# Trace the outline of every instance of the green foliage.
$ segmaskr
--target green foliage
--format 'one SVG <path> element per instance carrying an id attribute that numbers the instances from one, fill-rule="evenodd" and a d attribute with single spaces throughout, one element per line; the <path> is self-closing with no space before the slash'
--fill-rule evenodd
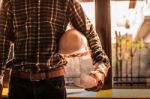
<path id="1" fill-rule="evenodd" d="M 119 60 L 126 60 L 126 61 L 132 58 L 135 54 L 135 53 L 139 53 L 144 50 L 145 46 L 145 45 L 142 39 L 138 40 L 134 40 L 132 39 L 132 35 L 127 34 L 123 35 L 120 35 L 120 33 L 116 33 L 116 46 L 117 52 L 116 53 L 118 54 L 116 54 Z"/>

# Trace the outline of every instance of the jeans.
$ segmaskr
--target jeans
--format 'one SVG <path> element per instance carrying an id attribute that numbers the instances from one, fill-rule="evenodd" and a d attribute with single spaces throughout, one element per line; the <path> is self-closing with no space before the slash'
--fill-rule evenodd
<path id="1" fill-rule="evenodd" d="M 24 79 L 13 77 L 10 78 L 10 83 L 9 90 L 8 99 L 66 99 L 66 93 L 65 82 L 64 77 L 61 76 L 61 77 L 52 78 L 39 81 L 31 81 Z"/>

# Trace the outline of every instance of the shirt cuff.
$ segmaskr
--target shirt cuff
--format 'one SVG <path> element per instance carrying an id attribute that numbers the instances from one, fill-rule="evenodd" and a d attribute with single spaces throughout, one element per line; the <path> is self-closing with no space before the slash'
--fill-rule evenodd
<path id="1" fill-rule="evenodd" d="M 100 72 L 101 73 L 103 73 L 106 78 L 108 71 L 110 67 L 110 66 L 111 65 L 107 66 L 103 63 L 96 63 L 95 66 L 96 66 L 96 70 Z"/>

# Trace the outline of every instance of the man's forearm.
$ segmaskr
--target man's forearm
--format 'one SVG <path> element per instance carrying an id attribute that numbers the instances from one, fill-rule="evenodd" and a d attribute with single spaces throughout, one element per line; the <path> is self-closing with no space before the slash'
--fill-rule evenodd
<path id="1" fill-rule="evenodd" d="M 10 10 L 10 1 L 8 0 L 1 0 L 0 15 L 0 91 L 2 91 L 3 79 L 3 73 L 5 69 L 6 62 L 7 60 L 10 47 L 10 40 L 8 38 L 9 33 L 11 33 L 11 31 L 10 31 L 12 27 L 11 26 L 13 25 L 9 24 L 13 22 L 11 22 L 12 20 L 12 18 Z"/>
<path id="2" fill-rule="evenodd" d="M 106 72 L 105 74 L 107 74 L 107 67 L 108 69 L 110 65 L 109 60 L 101 45 L 100 39 L 94 27 L 88 18 L 85 14 L 82 8 L 82 7 L 77 0 L 70 0 L 69 7 L 68 12 L 69 10 L 68 16 L 71 21 L 72 25 L 79 31 L 85 35 L 88 41 L 89 46 L 92 52 L 92 57 L 94 66 L 97 62 L 99 64 L 104 63 L 106 67 L 105 69 L 103 68 L 99 70 L 102 70 Z"/>
<path id="3" fill-rule="evenodd" d="M 9 36 L 12 32 L 13 25 L 12 18 L 13 18 L 12 16 L 11 9 L 12 11 L 10 4 L 10 0 L 1 0 L 0 16 L 0 70 L 2 70 L 6 67 L 5 66 L 7 60 L 10 47 L 10 43 Z"/>

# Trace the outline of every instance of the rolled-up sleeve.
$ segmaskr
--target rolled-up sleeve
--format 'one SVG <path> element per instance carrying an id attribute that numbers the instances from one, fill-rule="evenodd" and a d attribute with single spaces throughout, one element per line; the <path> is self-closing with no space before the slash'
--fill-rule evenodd
<path id="1" fill-rule="evenodd" d="M 69 3 L 68 12 L 68 16 L 71 22 L 71 23 L 75 29 L 76 29 L 85 35 L 88 41 L 90 49 L 91 49 L 92 53 L 93 64 L 98 64 L 96 63 L 100 64 L 99 66 L 101 66 L 101 64 L 103 64 L 105 65 L 105 67 L 103 66 L 101 67 L 104 68 L 105 68 L 105 75 L 108 70 L 108 69 L 110 66 L 109 58 L 108 58 L 101 45 L 101 43 L 98 35 L 94 27 L 88 18 L 85 14 L 80 4 L 77 0 L 70 0 Z M 100 70 L 102 69 L 97 69 Z M 100 67 L 98 67 L 100 68 L 102 68 Z"/>

